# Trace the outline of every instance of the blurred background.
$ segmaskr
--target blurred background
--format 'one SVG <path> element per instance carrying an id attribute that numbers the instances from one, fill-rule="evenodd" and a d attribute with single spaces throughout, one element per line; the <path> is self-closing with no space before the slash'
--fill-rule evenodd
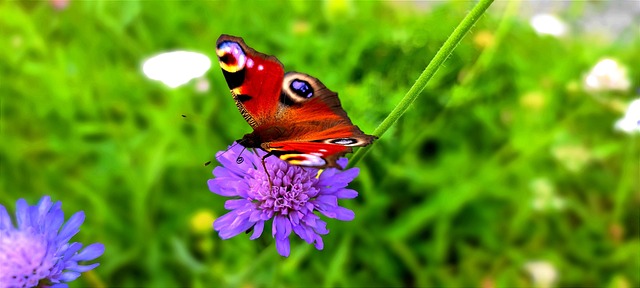
<path id="1" fill-rule="evenodd" d="M 639 112 L 628 108 L 639 97 L 640 73 L 640 8 L 636 1 L 502 1 L 495 3 L 466 36 L 407 113 L 376 144 L 359 164 L 360 174 L 350 187 L 361 192 L 357 199 L 340 202 L 357 215 L 351 223 L 329 219 L 324 251 L 318 251 L 293 235 L 291 257 L 278 256 L 268 229 L 259 240 L 251 241 L 244 234 L 223 242 L 211 228 L 214 218 L 225 214 L 224 198 L 209 192 L 206 183 L 218 162 L 202 166 L 233 141 L 251 130 L 236 109 L 215 57 L 215 40 L 222 33 L 240 36 L 256 50 L 277 56 L 287 69 L 309 73 L 340 94 L 344 109 L 363 131 L 371 133 L 401 99 L 457 24 L 474 5 L 472 1 L 402 2 L 324 1 L 245 2 L 241 1 L 1 1 L 0 6 L 0 97 L 0 203 L 14 212 L 16 199 L 25 198 L 34 205 L 43 194 L 61 201 L 67 217 L 81 209 L 87 218 L 75 241 L 106 244 L 100 267 L 80 277 L 72 286 L 131 286 L 252 287 L 328 286 L 549 287 L 638 287 L 640 283 L 640 179 Z M 152 55 L 173 50 L 195 51 L 211 57 L 211 69 L 203 76 L 175 88 L 145 77 L 141 64 Z"/>

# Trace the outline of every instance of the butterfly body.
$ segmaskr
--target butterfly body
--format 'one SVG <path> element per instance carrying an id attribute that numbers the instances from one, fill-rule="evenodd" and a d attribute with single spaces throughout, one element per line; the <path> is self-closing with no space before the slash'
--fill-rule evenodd
<path id="1" fill-rule="evenodd" d="M 346 113 L 342 108 L 337 94 L 327 88 L 317 79 L 306 74 L 295 72 L 284 72 L 284 67 L 276 58 L 256 51 L 245 44 L 242 38 L 222 34 L 218 40 L 216 52 L 224 75 L 240 113 L 253 129 L 252 133 L 247 134 L 237 142 L 248 148 L 260 148 L 292 164 L 319 168 L 332 167 L 340 168 L 336 163 L 337 158 L 351 151 L 353 146 L 366 146 L 378 137 L 365 134 L 356 126 L 352 124 Z"/>

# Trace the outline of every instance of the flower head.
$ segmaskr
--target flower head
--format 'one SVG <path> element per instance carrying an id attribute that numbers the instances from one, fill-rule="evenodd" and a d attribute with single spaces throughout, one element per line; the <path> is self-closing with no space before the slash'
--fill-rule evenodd
<path id="1" fill-rule="evenodd" d="M 205 55 L 197 52 L 187 51 L 174 51 L 157 54 L 145 60 L 142 67 L 143 72 L 148 78 L 162 82 L 171 88 L 176 88 L 192 80 L 203 76 L 209 69 L 211 65 L 210 59 Z M 204 85 L 200 83 L 198 86 Z"/>
<path id="2" fill-rule="evenodd" d="M 568 29 L 566 24 L 559 18 L 553 15 L 549 14 L 537 14 L 531 18 L 530 23 L 536 32 L 541 35 L 550 35 L 558 37 L 566 34 Z"/>
<path id="3" fill-rule="evenodd" d="M 615 124 L 615 129 L 631 134 L 631 133 L 640 132 L 640 99 L 634 99 L 629 105 L 627 109 L 624 117 L 618 120 Z"/>
<path id="4" fill-rule="evenodd" d="M 610 58 L 606 58 L 601 60 L 593 67 L 585 78 L 584 83 L 587 90 L 592 91 L 626 91 L 631 87 L 631 83 L 628 77 L 626 67 L 615 60 Z"/>
<path id="5" fill-rule="evenodd" d="M 286 257 L 290 252 L 289 237 L 292 231 L 309 244 L 313 243 L 318 250 L 324 249 L 321 235 L 329 233 L 325 222 L 313 212 L 317 211 L 328 217 L 344 221 L 351 221 L 355 215 L 351 210 L 338 206 L 338 199 L 355 198 L 359 193 L 345 187 L 360 173 L 356 167 L 342 171 L 335 168 L 326 169 L 319 174 L 319 169 L 291 165 L 275 157 L 264 158 L 268 176 L 264 170 L 261 162 L 265 152 L 257 149 L 255 153 L 247 151 L 240 155 L 244 149 L 239 145 L 233 145 L 225 152 L 220 152 L 216 155 L 222 166 L 216 167 L 213 171 L 215 178 L 208 181 L 209 189 L 216 194 L 235 198 L 226 201 L 225 208 L 231 211 L 215 220 L 214 227 L 222 239 L 228 239 L 253 228 L 252 240 L 260 237 L 264 229 L 265 222 L 272 219 L 272 235 L 276 241 L 276 248 L 279 254 Z M 348 159 L 343 158 L 337 161 L 340 166 L 345 167 Z M 269 178 L 274 186 L 270 187 Z"/>
<path id="6" fill-rule="evenodd" d="M 70 239 L 77 233 L 84 220 L 84 213 L 80 211 L 71 216 L 64 226 L 64 214 L 61 208 L 61 202 L 52 203 L 50 197 L 44 195 L 37 205 L 31 206 L 23 199 L 17 200 L 16 217 L 17 226 L 15 228 L 5 207 L 0 204 L 0 287 L 67 287 L 66 283 L 74 280 L 79 277 L 81 272 L 85 272 L 97 267 L 98 263 L 87 265 L 79 265 L 78 261 L 91 261 L 102 255 L 104 248 L 103 244 L 95 243 L 86 247 L 80 252 L 83 245 L 77 242 L 69 243 Z"/>
<path id="7" fill-rule="evenodd" d="M 533 180 L 530 184 L 531 189 L 534 195 L 532 203 L 533 208 L 540 211 L 551 210 L 562 210 L 565 206 L 565 200 L 561 197 L 557 195 L 556 190 L 552 183 L 548 179 L 544 178 L 538 178 Z"/>
<path id="8" fill-rule="evenodd" d="M 554 283 L 558 281 L 558 273 L 556 269 L 550 262 L 544 261 L 530 261 L 525 264 L 525 268 L 529 273 L 532 279 L 534 287 L 541 288 L 546 288 L 553 287 Z"/>

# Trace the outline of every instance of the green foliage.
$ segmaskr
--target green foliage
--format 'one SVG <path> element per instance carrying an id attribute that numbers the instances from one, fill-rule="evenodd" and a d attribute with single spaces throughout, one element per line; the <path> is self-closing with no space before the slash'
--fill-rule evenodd
<path id="1" fill-rule="evenodd" d="M 220 33 L 242 36 L 253 48 L 278 57 L 288 69 L 314 74 L 339 95 L 352 120 L 370 134 L 405 94 L 452 31 L 474 4 L 456 0 L 426 9 L 415 9 L 409 4 L 332 1 L 295 1 L 272 6 L 267 2 L 214 1 L 196 2 L 171 1 L 71 2 L 67 9 L 57 11 L 47 2 L 0 2 L 0 92 L 1 96 L 0 203 L 13 209 L 18 197 L 33 203 L 45 193 L 62 202 L 68 216 L 81 209 L 88 214 L 77 241 L 105 243 L 106 249 L 99 268 L 75 282 L 71 286 L 192 286 L 196 287 L 383 286 L 532 286 L 525 264 L 533 260 L 547 261 L 557 268 L 560 286 L 640 285 L 639 192 L 638 138 L 612 130 L 613 123 L 623 115 L 618 105 L 633 100 L 631 92 L 587 93 L 581 84 L 586 73 L 601 57 L 612 56 L 628 67 L 640 67 L 638 31 L 622 33 L 610 41 L 583 32 L 560 38 L 538 35 L 510 10 L 496 9 L 482 17 L 441 68 L 411 108 L 358 164 L 362 172 L 352 185 L 361 195 L 355 200 L 341 203 L 357 213 L 353 222 L 329 221 L 324 251 L 318 251 L 294 237 L 290 258 L 279 257 L 267 230 L 262 238 L 251 242 L 245 234 L 223 242 L 210 230 L 193 228 L 203 210 L 218 216 L 224 214 L 224 199 L 208 191 L 206 183 L 213 167 L 201 165 L 251 129 L 238 113 L 215 61 L 207 76 L 211 90 L 199 94 L 191 84 L 172 90 L 145 78 L 140 67 L 145 58 L 162 51 L 177 49 L 199 50 L 215 60 L 214 43 Z M 636 88 L 640 71 L 628 70 Z M 571 17 L 579 16 L 583 4 L 575 4 Z"/>

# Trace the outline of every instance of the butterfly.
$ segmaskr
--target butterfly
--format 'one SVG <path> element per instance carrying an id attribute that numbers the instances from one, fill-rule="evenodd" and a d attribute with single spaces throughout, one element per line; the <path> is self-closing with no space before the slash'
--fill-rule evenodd
<path id="1" fill-rule="evenodd" d="M 336 162 L 339 157 L 351 152 L 353 146 L 365 146 L 370 144 L 378 137 L 364 133 L 353 124 L 342 107 L 337 94 L 329 89 L 316 78 L 299 72 L 285 72 L 283 64 L 275 57 L 261 53 L 247 46 L 242 38 L 228 35 L 221 35 L 217 40 L 216 51 L 223 74 L 240 113 L 252 128 L 253 132 L 245 135 L 236 142 L 247 148 L 260 148 L 268 152 L 263 158 L 274 155 L 293 165 L 321 168 L 333 167 L 342 168 Z"/>

